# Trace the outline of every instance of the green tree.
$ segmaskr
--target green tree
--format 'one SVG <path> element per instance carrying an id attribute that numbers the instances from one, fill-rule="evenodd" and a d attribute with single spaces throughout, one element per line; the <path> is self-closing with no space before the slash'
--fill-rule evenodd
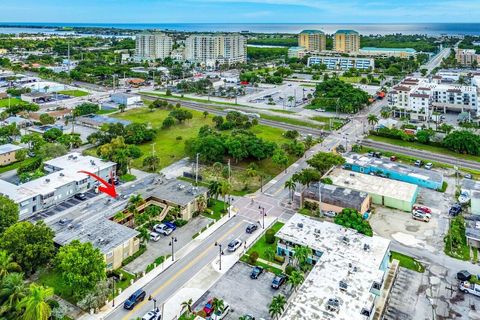
<path id="1" fill-rule="evenodd" d="M 285 182 L 285 188 L 288 188 L 291 197 L 291 201 L 293 201 L 294 193 L 296 186 L 295 181 L 294 181 L 291 179 L 290 179 Z"/>
<path id="2" fill-rule="evenodd" d="M 467 130 L 458 130 L 450 133 L 445 137 L 443 141 L 443 145 L 447 148 L 458 153 L 465 154 L 476 155 L 480 155 L 480 137 L 479 135 Z"/>
<path id="3" fill-rule="evenodd" d="M 284 169 L 286 169 L 287 166 L 289 162 L 289 159 L 287 155 L 284 150 L 278 149 L 274 151 L 272 158 L 272 162 L 276 165 Z"/>
<path id="4" fill-rule="evenodd" d="M 430 129 L 425 129 L 427 130 L 418 130 L 416 133 L 416 137 L 417 141 L 421 143 L 428 144 L 431 140 L 431 139 L 435 134 L 435 132 L 434 131 Z"/>
<path id="5" fill-rule="evenodd" d="M 150 241 L 150 232 L 147 228 L 142 226 L 136 230 L 140 232 L 139 239 L 140 239 L 142 243 L 144 243 L 148 242 L 149 239 Z"/>
<path id="6" fill-rule="evenodd" d="M 264 251 L 264 255 L 268 261 L 273 261 L 275 257 L 276 253 L 275 249 L 271 247 L 269 247 Z"/>
<path id="7" fill-rule="evenodd" d="M 55 118 L 54 118 L 48 114 L 44 113 L 42 113 L 39 118 L 40 121 L 42 125 L 50 124 L 54 124 L 55 122 Z"/>
<path id="8" fill-rule="evenodd" d="M 226 207 L 227 203 L 226 199 L 229 194 L 231 194 L 231 189 L 232 189 L 231 185 L 228 180 L 222 180 L 220 184 L 220 193 L 222 196 L 224 200 L 224 208 L 226 211 Z"/>
<path id="9" fill-rule="evenodd" d="M 12 200 L 4 195 L 0 195 L 0 235 L 9 227 L 17 222 L 19 218 L 19 210 L 18 205 Z"/>
<path id="10" fill-rule="evenodd" d="M 318 170 L 311 168 L 305 168 L 300 171 L 293 174 L 291 179 L 293 180 L 291 181 L 297 182 L 305 186 L 309 186 L 312 182 L 318 181 L 322 178 Z"/>
<path id="11" fill-rule="evenodd" d="M 2 301 L 2 305 L 0 308 L 0 317 L 2 313 L 1 309 L 5 309 L 5 313 L 10 314 L 14 314 L 18 317 L 16 307 L 19 303 L 27 294 L 28 290 L 23 278 L 23 274 L 19 273 L 10 273 L 3 278 L 1 282 L 0 289 L 0 301 Z"/>
<path id="12" fill-rule="evenodd" d="M 167 129 L 173 126 L 174 124 L 175 126 L 175 119 L 173 117 L 169 116 L 165 118 L 162 123 L 162 129 Z"/>
<path id="13" fill-rule="evenodd" d="M 50 316 L 52 311 L 48 301 L 53 297 L 54 291 L 52 288 L 45 287 L 36 285 L 37 284 L 32 283 L 29 288 L 29 294 L 20 301 L 17 308 L 24 310 L 21 319 L 24 320 L 48 320 Z"/>
<path id="14" fill-rule="evenodd" d="M 126 109 L 126 105 L 124 104 L 119 104 L 118 108 L 122 114 Z"/>
<path id="15" fill-rule="evenodd" d="M 294 271 L 292 271 L 292 272 L 287 280 L 293 290 L 296 291 L 299 285 L 304 281 L 304 277 L 302 273 L 296 270 Z"/>
<path id="16" fill-rule="evenodd" d="M 208 116 L 209 114 L 209 112 L 208 111 L 204 111 L 203 114 L 205 120 Z"/>
<path id="17" fill-rule="evenodd" d="M 216 313 L 220 314 L 223 313 L 225 306 L 225 304 L 223 300 L 222 299 L 214 298 L 212 304 L 213 307 Z"/>
<path id="18" fill-rule="evenodd" d="M 367 120 L 369 124 L 373 126 L 373 125 L 377 124 L 379 120 L 378 118 L 379 117 L 374 114 L 370 114 L 367 116 Z"/>
<path id="19" fill-rule="evenodd" d="M 53 240 L 54 236 L 54 232 L 46 225 L 42 221 L 35 224 L 25 221 L 14 224 L 6 229 L 0 239 L 0 248 L 8 252 L 12 257 L 21 267 L 24 272 L 28 274 L 36 271 L 38 267 L 46 265 L 54 255 L 55 249 Z"/>
<path id="20" fill-rule="evenodd" d="M 293 256 L 295 261 L 297 265 L 301 267 L 301 268 L 307 264 L 309 258 L 312 254 L 312 250 L 309 248 L 305 246 L 296 246 L 294 250 L 294 254 Z"/>
<path id="21" fill-rule="evenodd" d="M 160 163 L 160 159 L 158 156 L 154 155 L 150 155 L 150 156 L 145 157 L 143 161 L 143 166 L 148 168 L 149 171 L 155 171 L 158 167 Z"/>
<path id="22" fill-rule="evenodd" d="M 277 295 L 272 298 L 272 301 L 269 306 L 269 312 L 270 316 L 274 319 L 278 319 L 280 315 L 284 312 L 287 301 L 284 295 Z"/>
<path id="23" fill-rule="evenodd" d="M 77 240 L 71 241 L 71 243 L 60 248 L 56 257 L 56 261 L 55 265 L 63 280 L 70 288 L 75 297 L 80 298 L 84 296 L 88 292 L 93 290 L 98 282 L 106 278 L 106 274 L 105 272 L 106 266 L 103 254 L 89 242 L 81 243 Z"/>
<path id="24" fill-rule="evenodd" d="M 12 257 L 8 252 L 4 250 L 0 250 L 0 281 L 9 274 L 9 272 L 15 271 L 19 271 L 22 269 L 21 268 L 17 263 L 13 261 Z"/>
<path id="25" fill-rule="evenodd" d="M 217 200 L 220 193 L 221 187 L 221 185 L 219 181 L 213 180 L 209 182 L 208 186 L 208 190 L 209 196 L 214 198 Z"/>
<path id="26" fill-rule="evenodd" d="M 184 109 L 176 109 L 172 111 L 171 111 L 169 115 L 169 116 L 174 118 L 178 120 L 179 123 L 181 123 L 185 121 L 193 118 L 193 114 L 189 111 Z"/>
<path id="27" fill-rule="evenodd" d="M 345 159 L 341 156 L 333 153 L 325 152 L 319 152 L 310 159 L 306 161 L 308 164 L 319 171 L 321 175 L 325 174 L 330 169 L 335 166 L 343 165 L 345 163 Z"/>
<path id="28" fill-rule="evenodd" d="M 357 210 L 353 209 L 346 208 L 341 211 L 334 219 L 335 223 L 343 226 L 347 228 L 351 228 L 356 230 L 359 232 L 368 236 L 372 236 L 373 232 L 371 227 L 368 221 L 363 219 L 363 217 Z"/>

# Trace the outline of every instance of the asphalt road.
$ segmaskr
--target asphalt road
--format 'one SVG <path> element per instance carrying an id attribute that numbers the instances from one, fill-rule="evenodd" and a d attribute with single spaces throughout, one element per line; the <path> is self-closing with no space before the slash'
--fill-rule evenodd
<path id="1" fill-rule="evenodd" d="M 143 288 L 146 291 L 147 297 L 150 295 L 157 300 L 159 304 L 165 301 L 177 291 L 182 286 L 192 278 L 204 267 L 216 259 L 219 254 L 219 248 L 214 245 L 216 241 L 221 244 L 226 248 L 229 242 L 236 238 L 241 238 L 245 233 L 245 229 L 248 223 L 240 216 L 234 216 L 207 238 L 196 248 L 185 257 L 177 261 Z M 146 299 L 130 311 L 123 309 L 123 305 L 117 305 L 116 309 L 104 319 L 119 320 L 135 319 L 142 316 L 149 311 L 153 309 L 153 303 Z M 225 248 L 225 255 L 229 254 Z"/>
<path id="2" fill-rule="evenodd" d="M 476 170 L 480 170 L 480 163 L 475 161 L 465 160 L 454 157 L 449 156 L 417 149 L 413 149 L 370 140 L 363 140 L 362 143 L 363 146 L 371 147 L 376 149 L 404 154 L 410 156 L 432 161 L 435 162 L 440 162 L 463 168 L 473 169 Z"/>

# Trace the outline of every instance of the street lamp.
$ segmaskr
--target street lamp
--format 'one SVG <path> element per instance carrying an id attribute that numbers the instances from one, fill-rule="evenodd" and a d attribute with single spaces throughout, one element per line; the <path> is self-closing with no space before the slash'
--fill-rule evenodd
<path id="1" fill-rule="evenodd" d="M 148 301 L 152 301 L 153 299 L 154 306 L 154 310 L 156 310 L 156 306 L 157 300 L 150 295 L 148 299 Z"/>
<path id="2" fill-rule="evenodd" d="M 224 255 L 222 248 L 222 244 L 221 244 L 217 242 L 216 241 L 214 245 L 219 247 L 219 270 L 221 270 L 221 260 L 223 253 Z"/>
<path id="3" fill-rule="evenodd" d="M 177 242 L 177 238 L 173 236 L 172 235 L 171 240 L 169 243 L 169 246 L 171 246 L 172 252 L 172 261 L 174 261 L 174 243 Z"/>
<path id="4" fill-rule="evenodd" d="M 262 216 L 262 229 L 265 229 L 265 223 L 264 219 L 266 215 L 265 210 L 265 208 L 261 206 L 259 206 L 260 213 Z"/>

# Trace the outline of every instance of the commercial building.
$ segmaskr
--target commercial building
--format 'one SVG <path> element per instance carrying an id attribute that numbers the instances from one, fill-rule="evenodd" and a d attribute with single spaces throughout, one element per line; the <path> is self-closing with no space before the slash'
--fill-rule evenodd
<path id="1" fill-rule="evenodd" d="M 318 64 L 322 64 L 326 65 L 327 69 L 332 70 L 348 70 L 354 68 L 361 70 L 374 69 L 375 65 L 374 63 L 374 59 L 370 58 L 364 58 L 342 57 L 318 56 L 313 56 L 308 58 L 308 66 Z"/>
<path id="2" fill-rule="evenodd" d="M 415 184 L 421 187 L 437 190 L 441 189 L 443 184 L 443 175 L 437 171 L 424 169 L 417 167 L 393 162 L 386 158 L 369 157 L 364 155 L 356 154 L 349 154 L 345 156 L 346 163 L 345 163 L 344 168 L 350 170 L 366 174 L 373 174 L 392 179 L 409 183 Z"/>
<path id="3" fill-rule="evenodd" d="M 480 65 L 480 54 L 477 54 L 475 49 L 456 49 L 456 51 L 455 56 L 458 63 L 463 66 L 471 66 Z"/>
<path id="4" fill-rule="evenodd" d="M 373 319 L 376 313 L 381 314 L 384 307 L 384 303 L 390 291 L 397 268 L 397 262 L 389 265 L 390 251 L 389 253 L 390 240 L 377 236 L 369 237 L 347 228 L 332 223 L 319 221 L 297 213 L 275 234 L 279 240 L 277 244 L 277 254 L 293 257 L 296 246 L 305 246 L 313 250 L 308 260 L 315 264 L 307 277 L 287 306 L 280 320 L 316 320 L 320 319 L 353 320 L 360 320 Z"/>
<path id="5" fill-rule="evenodd" d="M 41 92 L 28 92 L 30 93 L 21 94 L 21 100 L 31 103 L 46 103 L 54 100 L 54 98 L 53 94 L 49 93 Z"/>
<path id="6" fill-rule="evenodd" d="M 0 145 L 0 166 L 4 166 L 17 161 L 16 157 L 16 153 L 20 150 L 25 149 L 22 147 L 17 145 L 11 144 L 3 144 L 5 145 Z"/>
<path id="7" fill-rule="evenodd" d="M 319 30 L 303 30 L 298 36 L 298 47 L 304 47 L 307 51 L 312 52 L 320 52 L 326 50 L 326 37 L 325 33 Z"/>
<path id="8" fill-rule="evenodd" d="M 408 58 L 416 55 L 416 50 L 412 48 L 386 48 L 368 47 L 364 47 L 360 49 L 358 53 L 361 55 L 375 56 L 388 57 L 393 57 Z"/>
<path id="9" fill-rule="evenodd" d="M 245 63 L 247 60 L 247 54 L 246 50 L 247 46 L 246 38 L 239 34 L 195 34 L 188 37 L 185 41 L 185 58 L 187 61 L 200 63 L 205 65 L 205 66 L 213 68 L 219 65 L 226 64 Z"/>
<path id="10" fill-rule="evenodd" d="M 404 182 L 388 179 L 373 175 L 353 172 L 337 168 L 332 171 L 329 176 L 332 180 L 333 184 L 342 187 L 368 193 L 372 199 L 372 203 L 405 211 L 410 212 L 415 204 L 419 191 L 419 187 L 416 185 Z"/>
<path id="11" fill-rule="evenodd" d="M 433 79 L 419 78 L 408 78 L 404 80 L 396 86 L 389 93 L 389 105 L 393 108 L 404 111 L 409 113 L 411 117 L 415 115 L 419 120 L 425 120 L 434 110 L 446 113 L 447 111 L 462 112 L 469 112 L 480 115 L 477 87 L 473 86 L 441 83 L 441 78 L 431 78 Z"/>
<path id="12" fill-rule="evenodd" d="M 8 125 L 15 124 L 17 128 L 24 128 L 32 125 L 32 122 L 29 120 L 19 116 L 11 116 L 7 118 L 2 122 L 4 125 Z"/>
<path id="13" fill-rule="evenodd" d="M 312 202 L 318 205 L 319 193 L 321 196 L 321 211 L 330 211 L 341 212 L 343 209 L 348 208 L 354 209 L 363 214 L 370 210 L 371 199 L 368 193 L 354 190 L 333 185 L 321 184 L 320 193 L 318 186 L 319 186 L 318 182 L 310 184 L 301 194 L 300 201 L 301 206 L 303 206 L 305 202 Z"/>
<path id="14" fill-rule="evenodd" d="M 309 52 L 303 47 L 290 47 L 288 50 L 288 57 L 290 58 L 294 58 L 301 59 Z"/>
<path id="15" fill-rule="evenodd" d="M 76 118 L 76 122 L 85 126 L 90 127 L 98 128 L 105 124 L 108 124 L 119 123 L 125 126 L 131 123 L 130 121 L 126 120 L 118 119 L 102 115 L 91 114 L 79 117 Z"/>
<path id="16" fill-rule="evenodd" d="M 13 184 L 4 180 L 0 180 L 0 193 L 10 198 L 19 205 L 19 211 L 20 219 L 24 220 L 41 211 L 54 206 L 79 193 L 85 192 L 96 187 L 96 181 L 88 175 L 78 172 L 82 170 L 92 172 L 104 179 L 108 180 L 111 174 L 115 174 L 116 168 L 116 164 L 112 162 L 106 161 L 90 156 L 85 156 L 75 152 L 44 162 L 44 170 L 47 174 L 40 178 L 18 185 Z"/>
<path id="17" fill-rule="evenodd" d="M 140 60 L 147 60 L 164 59 L 170 56 L 173 46 L 173 39 L 169 36 L 163 33 L 159 32 L 143 32 L 136 35 L 136 44 L 135 59 Z"/>
<path id="18" fill-rule="evenodd" d="M 122 105 L 128 106 L 136 104 L 141 102 L 142 101 L 140 96 L 138 95 L 129 94 L 127 93 L 118 92 L 116 93 L 111 94 L 111 101 L 112 101 L 118 104 L 124 104 Z"/>
<path id="19" fill-rule="evenodd" d="M 339 30 L 334 34 L 333 41 L 333 47 L 334 51 L 342 53 L 358 53 L 360 48 L 360 37 L 359 33 L 353 30 Z"/>

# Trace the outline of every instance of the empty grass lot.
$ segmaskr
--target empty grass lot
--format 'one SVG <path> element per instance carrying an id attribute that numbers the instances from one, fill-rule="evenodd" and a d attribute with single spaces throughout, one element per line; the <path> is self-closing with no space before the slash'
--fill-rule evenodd
<path id="1" fill-rule="evenodd" d="M 266 260 L 268 260 L 265 254 L 265 252 L 269 249 L 273 249 L 276 251 L 278 239 L 276 238 L 274 243 L 269 245 L 266 241 L 265 235 L 262 236 L 262 237 L 258 239 L 256 243 L 247 251 L 248 256 L 249 255 L 253 252 L 257 252 L 259 254 L 259 258 Z M 280 222 L 277 221 L 273 226 L 269 228 L 275 230 L 275 233 L 279 231 L 282 227 L 284 224 Z"/>
<path id="2" fill-rule="evenodd" d="M 85 91 L 79 90 L 64 90 L 57 93 L 67 95 L 74 97 L 81 97 L 89 95 L 89 93 Z"/>
<path id="3" fill-rule="evenodd" d="M 4 108 L 9 106 L 10 105 L 14 105 L 23 104 L 27 103 L 18 98 L 7 98 L 5 99 L 1 99 L 0 102 L 0 108 Z"/>
<path id="4" fill-rule="evenodd" d="M 396 252 L 392 251 L 391 253 L 390 260 L 391 260 L 395 259 L 400 261 L 399 262 L 400 266 L 417 272 L 422 273 L 425 271 L 425 266 L 423 265 L 415 259 L 409 256 Z"/>

